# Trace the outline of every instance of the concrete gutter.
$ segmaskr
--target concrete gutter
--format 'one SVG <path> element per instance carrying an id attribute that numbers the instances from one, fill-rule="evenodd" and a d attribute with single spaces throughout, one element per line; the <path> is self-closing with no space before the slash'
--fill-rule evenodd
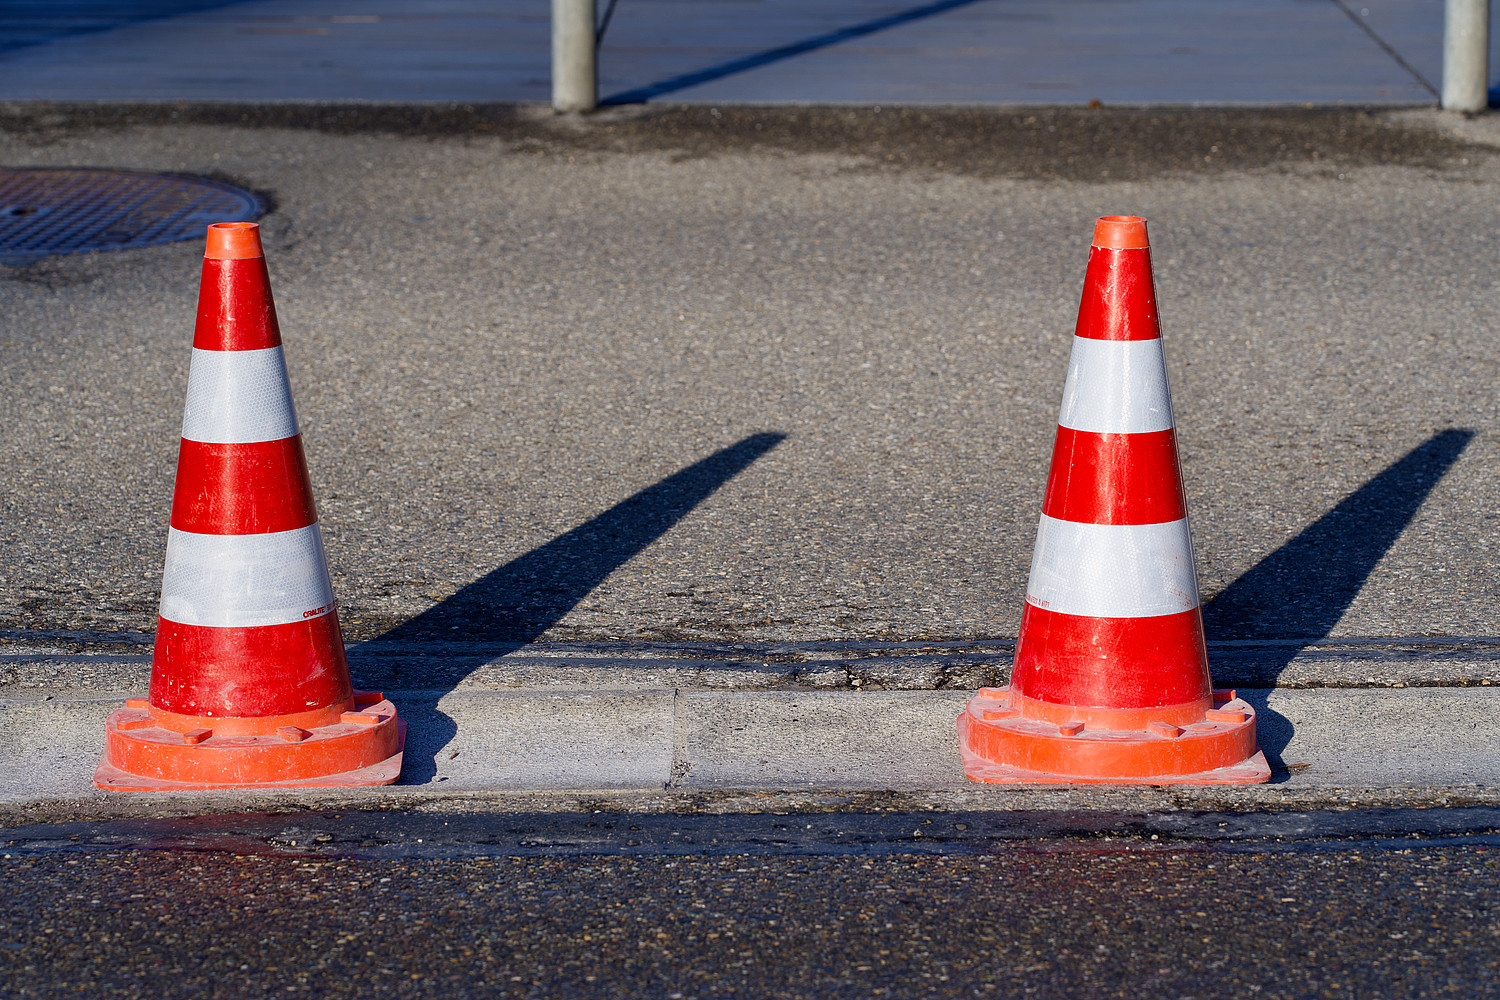
<path id="1" fill-rule="evenodd" d="M 351 645 L 347 651 L 356 682 L 366 686 L 408 690 L 475 686 L 483 688 L 602 688 L 884 690 L 966 690 L 1007 682 L 1015 640 L 998 638 L 981 640 L 748 642 L 575 642 L 531 643 L 506 652 L 495 652 L 495 643 L 369 641 Z M 1376 687 L 1500 685 L 1500 637 L 1375 637 L 1371 638 L 1231 640 L 1207 644 L 1215 683 L 1222 687 Z M 151 633 L 38 632 L 30 636 L 15 630 L 0 636 L 0 695 L 10 690 L 142 692 L 150 682 Z"/>

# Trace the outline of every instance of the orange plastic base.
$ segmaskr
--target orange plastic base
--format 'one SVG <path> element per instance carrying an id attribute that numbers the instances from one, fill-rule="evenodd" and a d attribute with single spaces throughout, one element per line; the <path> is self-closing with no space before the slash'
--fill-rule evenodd
<path id="1" fill-rule="evenodd" d="M 107 720 L 105 754 L 95 773 L 95 785 L 106 790 L 145 791 L 227 788 L 346 787 L 390 784 L 399 778 L 406 726 L 380 692 L 355 692 L 352 704 L 316 714 L 316 720 L 280 718 L 244 719 L 190 718 L 153 709 L 143 700 L 131 700 Z"/>
<path id="2" fill-rule="evenodd" d="M 1182 718 L 1147 722 L 1140 729 L 1090 728 L 1089 709 L 1074 709 L 1075 720 L 1061 723 L 1035 718 L 1028 700 L 1004 688 L 986 688 L 973 697 L 956 722 L 966 776 L 987 783 L 1078 784 L 1254 784 L 1269 781 L 1270 768 L 1256 744 L 1254 709 L 1231 691 L 1216 691 L 1212 707 L 1204 706 L 1197 721 L 1183 723 Z M 1114 711 L 1102 714 L 1113 723 Z"/>

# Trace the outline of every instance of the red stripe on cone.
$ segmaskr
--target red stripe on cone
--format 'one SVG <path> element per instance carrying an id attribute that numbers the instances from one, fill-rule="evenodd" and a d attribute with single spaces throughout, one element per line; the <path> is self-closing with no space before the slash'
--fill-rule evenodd
<path id="1" fill-rule="evenodd" d="M 1159 329 L 1149 249 L 1109 249 L 1095 246 L 1091 248 L 1083 295 L 1075 332 L 1077 336 L 1104 340 L 1149 340 L 1159 337 Z"/>
<path id="2" fill-rule="evenodd" d="M 175 529 L 203 534 L 249 534 L 284 531 L 305 527 L 318 521 L 300 435 L 276 441 L 232 444 L 181 441 L 170 523 Z"/>
<path id="3" fill-rule="evenodd" d="M 201 287 L 193 346 L 202 350 L 255 350 L 280 346 L 282 342 L 271 292 L 265 257 L 241 259 L 203 259 Z"/>
<path id="4" fill-rule="evenodd" d="M 182 715 L 209 717 L 246 717 L 291 715 L 348 702 L 352 690 L 336 611 L 309 620 L 279 625 L 244 627 L 217 627 L 185 625 L 159 618 L 153 660 L 149 703 L 156 708 Z"/>
<path id="5" fill-rule="evenodd" d="M 1102 434 L 1058 426 L 1042 512 L 1055 519 L 1098 524 L 1154 524 L 1183 519 L 1185 512 L 1174 430 L 1132 434 Z"/>
<path id="6" fill-rule="evenodd" d="M 1083 707 L 1142 708 L 1207 700 L 1211 691 L 1200 609 L 1169 615 L 1139 618 L 1084 617 L 1046 610 L 1027 603 L 1024 608 L 1011 681 L 1012 688 L 1028 697 L 1045 702 Z"/>

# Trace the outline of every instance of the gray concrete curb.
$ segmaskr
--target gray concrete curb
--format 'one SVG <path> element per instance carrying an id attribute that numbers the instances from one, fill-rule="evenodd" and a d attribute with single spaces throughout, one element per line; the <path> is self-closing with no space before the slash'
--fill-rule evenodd
<path id="1" fill-rule="evenodd" d="M 752 798 L 899 794 L 982 808 L 1037 808 L 1037 790 L 975 786 L 962 776 L 952 724 L 968 694 L 957 690 L 915 691 L 718 690 L 565 688 L 490 690 L 465 685 L 456 691 L 400 690 L 387 692 L 410 724 L 402 785 L 382 790 L 272 793 L 262 798 L 302 803 L 431 801 L 477 795 Z M 1147 800 L 1196 807 L 1212 802 L 1253 809 L 1374 799 L 1411 805 L 1490 800 L 1500 783 L 1500 689 L 1427 687 L 1400 689 L 1256 689 L 1240 691 L 1258 709 L 1260 742 L 1277 772 L 1272 785 L 1230 790 L 1069 790 L 1055 805 Z M 0 804 L 68 804 L 84 812 L 114 809 L 122 796 L 95 791 L 90 778 L 100 752 L 105 717 L 121 702 L 116 696 L 11 691 L 0 700 L 0 720 L 8 737 L 0 746 Z M 232 801 L 238 809 L 257 796 L 234 791 L 230 800 L 216 794 L 143 797 L 198 804 Z"/>

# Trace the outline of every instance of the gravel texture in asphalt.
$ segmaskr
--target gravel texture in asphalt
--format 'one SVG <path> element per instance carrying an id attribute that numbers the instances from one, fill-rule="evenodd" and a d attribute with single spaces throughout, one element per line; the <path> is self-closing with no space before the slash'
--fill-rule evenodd
<path id="1" fill-rule="evenodd" d="M 1093 217 L 1128 211 L 1148 218 L 1210 638 L 1500 635 L 1494 558 L 1496 368 L 1492 326 L 1500 301 L 1491 266 L 1500 220 L 1493 128 L 1420 113 L 647 108 L 566 121 L 526 108 L 23 107 L 0 115 L 0 160 L 11 166 L 88 165 L 212 174 L 266 194 L 274 207 L 263 223 L 291 373 L 343 617 L 350 639 L 469 639 L 494 650 L 529 640 L 768 641 L 1002 638 L 1015 635 Z M 63 633 L 152 631 L 202 248 L 190 243 L 0 268 L 0 352 L 0 622 L 11 642 Z"/>
<path id="2" fill-rule="evenodd" d="M 500 138 L 517 151 L 553 155 L 584 152 L 621 154 L 660 153 L 696 158 L 748 153 L 829 154 L 866 158 L 866 168 L 904 172 L 922 168 L 976 177 L 1076 181 L 1149 180 L 1176 173 L 1200 176 L 1257 169 L 1389 165 L 1442 168 L 1474 151 L 1464 137 L 1435 132 L 1431 122 L 1360 108 L 1259 109 L 1255 108 L 1023 108 L 865 107 L 629 106 L 604 109 L 581 119 L 526 105 L 387 105 L 287 103 L 262 105 L 195 103 L 126 104 L 0 103 L 0 129 L 30 141 L 56 141 L 141 126 L 213 125 L 247 129 L 305 130 L 332 135 L 383 135 L 417 138 Z"/>
<path id="3" fill-rule="evenodd" d="M 146 850 L 5 856 L 0 863 L 8 891 L 0 901 L 0 992 L 10 997 L 488 996 L 559 997 L 1038 997 L 1470 997 L 1493 994 L 1497 976 L 1496 851 L 1478 845 L 1386 849 L 1327 843 L 1302 852 L 1233 853 L 1137 840 L 1094 839 L 997 848 L 992 854 L 853 857 L 634 857 L 368 861 Z"/>
<path id="4" fill-rule="evenodd" d="M 587 662 L 697 671 L 714 686 L 940 687 L 1002 669 L 1017 622 L 1093 216 L 1131 211 L 1148 216 L 1210 637 L 1243 678 L 1319 684 L 1406 683 L 1396 664 L 1423 658 L 1426 683 L 1491 681 L 1500 592 L 1494 571 L 1496 372 L 1497 126 L 1424 113 L 651 108 L 559 120 L 530 108 L 26 107 L 0 112 L 0 160 L 9 166 L 106 166 L 219 176 L 265 195 L 268 256 L 334 577 L 357 668 L 425 686 L 546 684 Z M 1401 840 L 1283 817 L 1249 840 L 1230 814 L 1188 838 L 1194 812 L 1263 802 L 1240 790 L 1034 789 L 1003 797 L 959 786 L 949 791 L 443 794 L 360 791 L 347 803 L 422 805 L 454 821 L 480 807 L 566 811 L 526 858 L 427 852 L 416 826 L 348 841 L 321 815 L 274 823 L 227 850 L 175 827 L 81 850 L 94 822 L 49 846 L 0 848 L 0 993 L 9 996 L 819 996 L 1477 996 L 1496 990 L 1494 824 Z M 138 677 L 155 610 L 202 247 L 183 244 L 0 269 L 0 625 L 6 685 L 115 688 Z M 995 809 L 995 802 L 1056 817 L 1083 806 L 1162 810 L 1156 820 L 933 848 L 899 829 L 854 854 L 780 847 L 723 852 L 654 847 L 744 821 L 659 815 L 811 808 Z M 185 799 L 26 802 L 5 807 L 8 822 L 246 808 L 234 794 Z M 1285 806 L 1462 804 L 1425 788 L 1308 792 L 1290 781 L 1269 791 Z M 640 813 L 612 819 L 613 855 L 591 854 L 593 809 Z M 495 660 L 536 641 L 537 662 Z"/>

